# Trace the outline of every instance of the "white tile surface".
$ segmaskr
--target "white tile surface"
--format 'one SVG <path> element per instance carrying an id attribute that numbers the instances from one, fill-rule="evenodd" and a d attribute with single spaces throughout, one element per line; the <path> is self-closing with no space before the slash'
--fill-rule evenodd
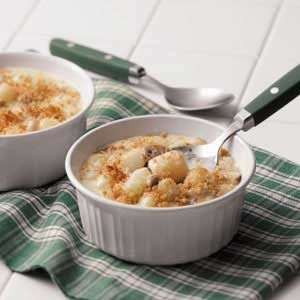
<path id="1" fill-rule="evenodd" d="M 198 53 L 196 52 L 188 52 L 184 55 L 176 51 L 166 50 L 161 47 L 154 47 L 138 46 L 131 59 L 136 62 L 144 66 L 149 74 L 170 86 L 187 87 L 209 87 L 220 88 L 233 93 L 237 98 L 229 105 L 216 110 L 211 114 L 222 117 L 231 117 L 235 111 L 236 106 L 240 98 L 243 87 L 247 80 L 255 59 L 230 55 Z M 163 105 L 165 101 L 162 94 L 159 99 Z M 145 94 L 154 99 L 158 99 L 151 93 Z"/>
<path id="2" fill-rule="evenodd" d="M 257 0 L 245 1 L 225 0 L 221 1 L 215 0 L 206 0 L 202 1 L 194 0 L 183 1 L 179 0 L 167 0 L 162 2 L 152 20 L 145 33 L 141 42 L 142 45 L 162 45 L 166 48 L 173 49 L 190 50 L 213 53 L 231 53 L 250 56 L 256 56 L 267 33 L 273 17 L 274 17 L 279 1 L 265 1 Z"/>
<path id="3" fill-rule="evenodd" d="M 25 0 L 21 1 L 15 0 L 11 0 L 9 1 L 1 1 L 0 4 L 1 9 L 0 26 L 0 48 L 2 49 L 6 46 L 13 34 L 15 34 L 20 26 L 21 26 L 27 15 L 30 12 L 36 1 L 34 0 Z"/>
<path id="4" fill-rule="evenodd" d="M 4 263 L 0 260 L 0 295 L 1 293 L 1 292 L 5 287 L 9 280 L 12 274 L 12 273 Z"/>
<path id="5" fill-rule="evenodd" d="M 298 58 L 299 61 L 300 51 L 300 46 L 299 39 L 297 33 L 299 28 L 300 8 L 300 0 L 285 0 L 278 15 L 277 21 L 275 23 L 266 46 L 265 51 L 266 56 L 276 58 Z"/>
<path id="6" fill-rule="evenodd" d="M 14 273 L 11 278 L 3 292 L 1 293 L 0 300 L 15 300 L 19 299 L 26 300 L 65 300 L 66 298 L 58 288 L 50 281 L 48 277 L 37 275 L 32 275 L 28 274 L 22 275 L 23 274 Z"/>
<path id="7" fill-rule="evenodd" d="M 45 34 L 51 36 L 63 37 L 80 41 L 86 41 L 92 46 L 99 46 L 100 49 L 107 47 L 108 40 L 114 47 L 115 50 L 119 47 L 133 47 L 140 33 L 147 22 L 148 18 L 155 6 L 156 0 L 149 0 L 145 1 L 133 0 L 120 1 L 116 0 L 104 1 L 93 0 L 89 1 L 55 0 L 48 1 L 42 0 L 33 13 L 31 17 L 21 30 L 20 35 L 27 34 L 35 35 L 40 34 Z M 100 41 L 103 41 L 104 47 Z"/>

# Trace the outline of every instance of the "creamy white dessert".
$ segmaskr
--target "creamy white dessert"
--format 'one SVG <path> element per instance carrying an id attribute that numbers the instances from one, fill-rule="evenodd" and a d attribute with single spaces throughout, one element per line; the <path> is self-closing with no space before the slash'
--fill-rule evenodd
<path id="1" fill-rule="evenodd" d="M 0 68 L 0 135 L 6 135 L 17 134 L 40 130 L 55 126 L 61 123 L 75 115 L 81 110 L 82 106 L 80 95 L 78 91 L 65 81 L 43 72 L 34 69 L 18 68 Z"/>
<path id="2" fill-rule="evenodd" d="M 109 199 L 124 203 L 146 207 L 168 207 L 188 205 L 210 200 L 222 195 L 233 189 L 241 181 L 241 173 L 226 149 L 221 149 L 219 163 L 214 170 L 209 171 L 201 165 L 201 160 L 190 170 L 182 153 L 171 149 L 184 145 L 205 144 L 204 140 L 198 137 L 192 137 L 163 133 L 159 135 L 137 136 L 115 142 L 94 153 L 83 163 L 80 173 L 80 180 L 83 185 L 94 192 Z"/>

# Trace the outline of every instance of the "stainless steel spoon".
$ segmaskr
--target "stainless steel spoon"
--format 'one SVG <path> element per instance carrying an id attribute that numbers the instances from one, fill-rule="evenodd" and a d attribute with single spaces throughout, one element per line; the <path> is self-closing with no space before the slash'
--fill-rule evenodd
<path id="1" fill-rule="evenodd" d="M 230 103 L 234 98 L 233 94 L 224 91 L 216 88 L 180 88 L 170 87 L 162 83 L 156 79 L 148 75 L 143 67 L 136 64 L 106 53 L 71 42 L 61 39 L 52 39 L 50 43 L 50 52 L 54 55 L 59 56 L 74 62 L 84 68 L 93 72 L 124 82 L 134 84 L 150 84 L 160 88 L 163 92 L 168 103 L 176 109 L 186 111 L 194 111 L 212 108 Z"/>
<path id="2" fill-rule="evenodd" d="M 228 104 L 234 99 L 234 95 L 226 92 L 220 89 L 214 88 L 180 88 L 170 87 L 157 80 L 149 75 L 145 75 L 140 79 L 144 83 L 149 83 L 154 85 L 158 87 L 162 90 L 167 101 L 171 106 L 178 110 L 187 111 L 192 111 L 203 110 L 212 108 Z"/>
<path id="3" fill-rule="evenodd" d="M 200 159 L 202 164 L 210 170 L 216 166 L 218 162 L 218 154 L 221 147 L 232 135 L 241 130 L 246 131 L 257 125 L 279 110 L 300 94 L 300 64 L 282 77 L 258 96 L 244 108 L 237 113 L 233 119 L 233 121 L 225 131 L 217 138 L 212 142 L 208 144 L 200 145 L 179 147 L 175 149 L 183 152 L 188 163 L 188 164 L 193 165 L 196 161 Z"/>

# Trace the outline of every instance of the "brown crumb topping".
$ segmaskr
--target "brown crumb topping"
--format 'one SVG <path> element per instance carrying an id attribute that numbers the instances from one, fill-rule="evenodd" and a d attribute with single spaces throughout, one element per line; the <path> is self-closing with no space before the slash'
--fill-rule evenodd
<path id="1" fill-rule="evenodd" d="M 166 207 L 181 206 L 198 203 L 210 200 L 224 194 L 236 186 L 241 179 L 239 171 L 236 167 L 227 149 L 221 149 L 220 154 L 220 165 L 216 167 L 213 171 L 209 171 L 205 168 L 201 166 L 201 160 L 199 165 L 188 171 L 183 180 L 177 181 L 174 176 L 159 176 L 153 172 L 154 168 L 149 167 L 149 159 L 156 159 L 165 154 L 172 155 L 171 146 L 175 141 L 184 144 L 191 143 L 203 143 L 203 139 L 194 139 L 182 136 L 163 133 L 134 137 L 118 141 L 100 149 L 83 164 L 81 171 L 81 179 L 84 183 L 92 173 L 92 179 L 96 183 L 99 177 L 104 175 L 107 180 L 107 185 L 101 189 L 95 188 L 99 193 L 113 200 L 128 204 L 158 207 Z M 136 153 L 143 154 L 144 165 L 140 166 L 129 174 L 124 172 L 121 165 L 127 164 L 123 160 L 127 153 L 137 148 Z M 134 172 L 139 170 L 144 171 L 149 174 L 145 179 L 141 177 L 133 180 Z M 179 172 L 178 167 L 174 160 L 166 161 L 166 165 L 170 162 L 170 172 L 173 166 L 173 172 Z M 130 192 L 126 189 L 126 184 L 131 181 L 132 186 Z M 132 193 L 132 189 L 136 189 L 137 193 Z"/>
<path id="2" fill-rule="evenodd" d="M 29 69 L 9 68 L 0 68 L 0 134 L 22 133 L 45 128 L 40 128 L 39 122 L 43 119 L 48 119 L 52 120 L 53 125 L 56 121 L 60 123 L 77 113 L 80 108 L 80 94 L 75 89 L 64 82 L 39 71 Z M 30 119 L 36 122 L 34 127 L 29 128 L 27 123 Z"/>

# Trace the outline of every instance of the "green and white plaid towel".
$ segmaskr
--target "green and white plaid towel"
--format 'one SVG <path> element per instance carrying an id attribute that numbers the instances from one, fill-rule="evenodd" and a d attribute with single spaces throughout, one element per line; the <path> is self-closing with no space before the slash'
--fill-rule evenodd
<path id="1" fill-rule="evenodd" d="M 170 267 L 156 267 L 126 263 L 104 253 L 94 247 L 86 238 L 81 225 L 74 188 L 66 178 L 42 188 L 27 190 L 18 190 L 0 194 L 0 255 L 9 268 L 18 272 L 24 272 L 41 268 L 47 271 L 53 280 L 68 297 L 76 299 L 245 299 L 263 299 L 278 287 L 290 274 L 298 271 L 300 260 L 300 167 L 288 161 L 260 149 L 255 148 L 257 163 L 257 171 L 247 191 L 240 230 L 229 245 L 214 255 L 190 264 Z M 165 111 L 120 84 L 105 80 L 96 83 L 97 101 L 89 113 L 88 127 L 92 128 L 109 121 L 135 115 L 160 113 Z"/>

